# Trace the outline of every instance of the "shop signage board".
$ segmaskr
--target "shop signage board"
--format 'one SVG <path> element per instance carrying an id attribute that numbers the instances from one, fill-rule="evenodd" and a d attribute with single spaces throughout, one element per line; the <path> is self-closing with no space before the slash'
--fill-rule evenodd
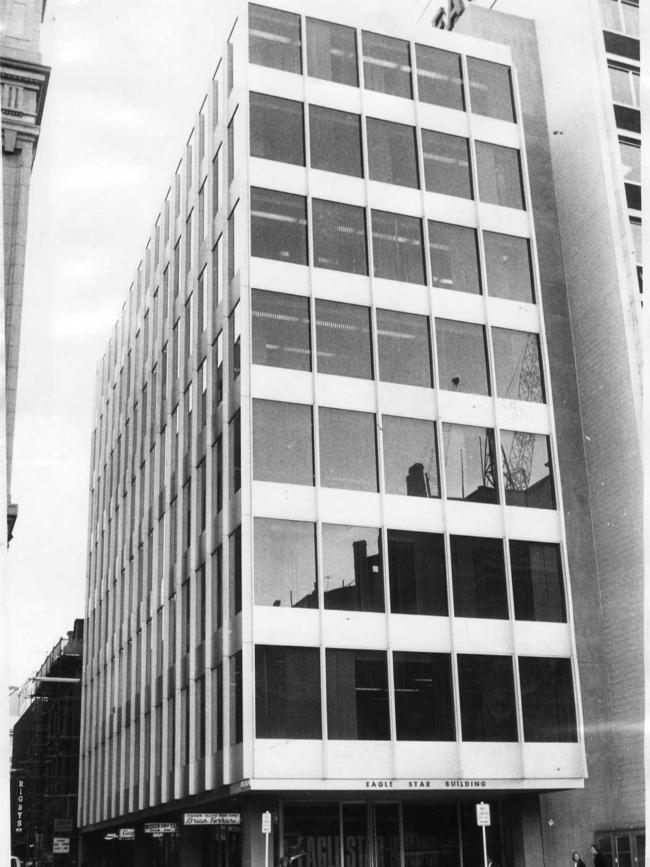
<path id="1" fill-rule="evenodd" d="M 73 828 L 73 823 L 71 818 L 55 818 L 53 825 L 53 829 L 55 833 L 62 833 L 71 832 Z"/>
<path id="2" fill-rule="evenodd" d="M 144 834 L 153 834 L 155 835 L 169 833 L 177 833 L 178 829 L 178 823 L 174 822 L 154 822 L 150 823 L 145 823 L 144 828 Z"/>
<path id="3" fill-rule="evenodd" d="M 110 841 L 118 839 L 118 835 L 117 832 L 106 832 L 103 837 L 104 841 Z"/>
<path id="4" fill-rule="evenodd" d="M 69 854 L 70 850 L 70 841 L 69 837 L 53 837 L 52 854 Z"/>
<path id="5" fill-rule="evenodd" d="M 119 840 L 135 840 L 135 828 L 121 828 L 118 833 L 119 833 Z"/>
<path id="6" fill-rule="evenodd" d="M 476 821 L 478 826 L 491 826 L 490 804 L 481 802 L 476 805 Z"/>
<path id="7" fill-rule="evenodd" d="M 233 813 L 184 813 L 184 826 L 225 825 L 239 825 L 241 821 L 240 813 L 231 812 Z"/>

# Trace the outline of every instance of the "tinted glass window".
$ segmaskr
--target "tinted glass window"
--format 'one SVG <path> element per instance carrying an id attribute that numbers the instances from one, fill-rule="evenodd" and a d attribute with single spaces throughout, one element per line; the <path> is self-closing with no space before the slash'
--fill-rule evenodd
<path id="1" fill-rule="evenodd" d="M 450 536 L 455 617 L 508 619 L 508 611 L 503 543 L 501 539 L 493 539 L 465 536 Z"/>
<path id="2" fill-rule="evenodd" d="M 501 431 L 501 445 L 505 488 L 506 492 L 505 499 L 507 505 L 555 509 L 555 498 L 551 464 L 549 438 L 545 435 L 523 432 Z"/>
<path id="3" fill-rule="evenodd" d="M 377 491 L 377 465 L 375 423 L 374 414 L 321 407 L 319 411 L 321 485 L 327 487 L 369 491 Z"/>
<path id="4" fill-rule="evenodd" d="M 353 611 L 381 612 L 385 610 L 382 560 L 381 549 L 381 531 L 376 528 L 323 524 L 322 529 L 323 582 L 324 604 L 326 609 Z"/>
<path id="5" fill-rule="evenodd" d="M 364 306 L 352 305 L 316 299 L 316 320 L 318 372 L 344 376 L 349 376 L 372 379 L 372 356 L 370 326 L 370 309 Z"/>
<path id="6" fill-rule="evenodd" d="M 493 328 L 492 332 L 497 396 L 517 400 L 544 403 L 544 392 L 538 335 L 509 329 Z"/>
<path id="7" fill-rule="evenodd" d="M 353 28 L 343 26 L 307 17 L 306 23 L 307 37 L 307 58 L 308 74 L 313 77 L 358 87 L 356 34 Z"/>
<path id="8" fill-rule="evenodd" d="M 252 156 L 298 165 L 305 165 L 303 118 L 303 103 L 252 92 L 250 96 L 250 144 Z"/>
<path id="9" fill-rule="evenodd" d="M 476 151 L 479 197 L 481 201 L 516 209 L 525 209 L 521 170 L 520 156 L 518 150 L 494 144 L 476 141 Z"/>
<path id="10" fill-rule="evenodd" d="M 390 735 L 386 652 L 359 650 L 326 649 L 328 737 L 332 739 L 355 740 L 388 740 Z"/>
<path id="11" fill-rule="evenodd" d="M 515 617 L 520 620 L 551 622 L 566 622 L 566 611 L 559 544 L 510 540 L 509 545 L 514 597 Z"/>
<path id="12" fill-rule="evenodd" d="M 306 201 L 304 197 L 282 192 L 251 187 L 251 252 L 254 256 L 301 264 L 307 264 L 307 234 Z"/>
<path id="13" fill-rule="evenodd" d="M 312 418 L 312 410 L 311 406 L 263 400 L 255 400 L 253 404 L 253 449 L 254 479 L 258 480 L 308 485 L 314 485 Z"/>
<path id="14" fill-rule="evenodd" d="M 283 826 L 284 852 L 298 852 L 302 850 L 306 840 L 315 840 L 320 836 L 332 841 L 340 835 L 340 809 L 339 802 L 325 802 L 320 800 L 316 802 L 303 801 L 295 803 L 283 803 Z"/>
<path id="15" fill-rule="evenodd" d="M 462 67 L 460 55 L 447 51 L 435 48 L 416 45 L 416 58 L 419 101 L 461 110 L 465 108 L 463 89 Z"/>
<path id="16" fill-rule="evenodd" d="M 253 363 L 271 366 L 309 371 L 311 367 L 310 356 L 310 328 L 309 299 L 300 296 L 252 289 L 252 340 Z"/>
<path id="17" fill-rule="evenodd" d="M 361 133 L 360 118 L 357 114 L 311 105 L 309 109 L 310 117 L 310 148 L 312 168 L 359 177 L 363 176 Z"/>
<path id="18" fill-rule="evenodd" d="M 418 315 L 377 309 L 377 333 L 379 368 L 380 379 L 384 381 L 426 387 L 432 387 L 432 378 L 429 323 L 428 317 Z"/>
<path id="19" fill-rule="evenodd" d="M 469 142 L 466 138 L 422 129 L 422 143 L 425 179 L 425 186 L 428 191 L 470 199 L 473 198 L 470 164 Z"/>
<path id="20" fill-rule="evenodd" d="M 388 529 L 388 552 L 391 612 L 405 614 L 448 616 L 445 567 L 444 540 L 441 534 Z"/>
<path id="21" fill-rule="evenodd" d="M 439 388 L 447 390 L 469 393 L 488 395 L 490 392 L 487 365 L 487 357 L 484 325 L 441 319 L 437 319 L 436 324 L 439 376 Z"/>
<path id="22" fill-rule="evenodd" d="M 318 596 L 316 588 L 316 558 L 315 527 L 314 523 L 255 517 L 254 522 L 254 552 L 255 604 L 277 607 L 291 607 L 318 608 Z"/>
<path id="23" fill-rule="evenodd" d="M 512 659 L 507 656 L 486 656 L 458 654 L 458 666 L 462 735 L 464 741 L 483 741 L 508 742 L 517 741 L 517 729 Z"/>
<path id="24" fill-rule="evenodd" d="M 368 274 L 366 231 L 366 216 L 364 208 L 345 204 L 314 199 L 312 205 L 314 261 L 315 266 L 334 270 L 360 274 Z"/>
<path id="25" fill-rule="evenodd" d="M 619 144 L 623 169 L 624 181 L 641 183 L 641 155 L 640 142 L 635 142 L 628 140 L 619 140 Z"/>
<path id="26" fill-rule="evenodd" d="M 249 54 L 251 63 L 297 73 L 302 73 L 301 52 L 300 15 L 249 3 Z"/>
<path id="27" fill-rule="evenodd" d="M 508 121 L 515 121 L 515 117 L 510 68 L 503 65 L 480 59 L 468 57 L 467 62 L 470 91 L 470 99 L 471 109 L 474 113 Z"/>
<path id="28" fill-rule="evenodd" d="M 449 654 L 394 652 L 393 658 L 395 690 L 396 734 L 398 740 L 429 741 L 444 741 L 455 740 L 454 708 L 451 675 L 451 659 Z"/>
<path id="29" fill-rule="evenodd" d="M 320 654 L 318 648 L 266 646 L 255 646 L 255 702 L 256 738 L 318 739 L 322 738 L 321 725 L 320 682 Z"/>
<path id="30" fill-rule="evenodd" d="M 493 429 L 463 425 L 443 424 L 442 428 L 445 453 L 445 474 L 447 489 L 447 497 L 451 499 L 460 499 L 472 502 L 495 503 L 499 502 L 497 489 L 496 458 Z"/>
<path id="31" fill-rule="evenodd" d="M 528 239 L 491 232 L 483 232 L 488 293 L 493 296 L 517 301 L 534 302 L 531 259 Z"/>
<path id="32" fill-rule="evenodd" d="M 432 285 L 437 288 L 451 289 L 480 295 L 481 289 L 477 233 L 475 229 L 433 221 L 429 221 L 429 245 L 432 274 Z"/>
<path id="33" fill-rule="evenodd" d="M 524 733 L 524 740 L 528 742 L 577 742 L 576 714 L 571 661 L 566 658 L 547 658 L 519 657 L 519 673 L 521 690 Z"/>
<path id="34" fill-rule="evenodd" d="M 415 188 L 419 187 L 415 128 L 411 126 L 368 117 L 366 123 L 369 171 L 369 177 L 377 181 Z"/>
<path id="35" fill-rule="evenodd" d="M 396 416 L 382 415 L 385 492 L 391 494 L 425 497 L 436 497 L 440 496 L 438 470 L 438 460 L 435 427 L 435 422 L 426 420 L 406 418 Z"/>
<path id="36" fill-rule="evenodd" d="M 402 804 L 404 859 L 405 865 L 428 865 L 432 862 L 431 853 L 444 853 L 440 860 L 440 866 L 451 867 L 462 864 L 479 863 L 482 856 L 482 848 L 479 857 L 461 860 L 460 851 L 458 812 L 456 804 L 411 803 L 404 800 Z M 489 852 L 499 851 L 490 847 Z M 475 824 L 475 812 L 473 818 Z"/>
<path id="37" fill-rule="evenodd" d="M 410 55 L 408 42 L 385 36 L 364 31 L 362 35 L 364 76 L 365 88 L 402 97 L 412 98 Z"/>
<path id="38" fill-rule="evenodd" d="M 418 218 L 372 210 L 372 224 L 374 259 L 374 273 L 376 277 L 422 284 L 426 283 L 423 250 L 422 221 Z"/>

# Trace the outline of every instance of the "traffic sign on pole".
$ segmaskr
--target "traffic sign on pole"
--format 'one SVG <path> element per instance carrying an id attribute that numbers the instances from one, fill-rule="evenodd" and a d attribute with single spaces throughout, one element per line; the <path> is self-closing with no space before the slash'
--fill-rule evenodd
<path id="1" fill-rule="evenodd" d="M 478 826 L 490 826 L 491 822 L 490 805 L 481 801 L 480 803 L 476 804 L 476 821 Z"/>

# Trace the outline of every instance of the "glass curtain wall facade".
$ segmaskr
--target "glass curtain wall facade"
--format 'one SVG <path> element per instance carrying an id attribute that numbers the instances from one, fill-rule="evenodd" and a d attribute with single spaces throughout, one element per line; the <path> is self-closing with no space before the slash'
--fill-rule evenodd
<path id="1" fill-rule="evenodd" d="M 469 864 L 480 846 L 470 808 L 457 794 L 468 787 L 494 799 L 497 816 L 489 838 L 505 853 L 509 808 L 496 806 L 521 791 L 581 787 L 585 766 L 551 396 L 515 71 L 503 46 L 402 27 L 383 34 L 365 22 L 251 4 L 238 17 L 98 372 L 97 411 L 93 436 L 80 822 L 87 828 L 181 810 L 195 796 L 221 810 L 236 795 L 273 792 L 275 856 L 330 841 L 330 864 L 347 858 L 342 841 L 355 834 L 358 863 L 440 851 L 446 864 Z M 392 802 L 369 804 L 368 793 L 391 788 Z M 300 795 L 305 790 L 324 793 L 317 805 Z M 417 803 L 402 799 L 420 789 Z"/>

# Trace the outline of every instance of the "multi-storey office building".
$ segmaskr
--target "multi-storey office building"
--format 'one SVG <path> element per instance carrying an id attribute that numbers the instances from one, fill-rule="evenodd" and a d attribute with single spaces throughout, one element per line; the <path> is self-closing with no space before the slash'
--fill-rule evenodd
<path id="1" fill-rule="evenodd" d="M 492 805 L 489 851 L 504 862 L 551 863 L 594 832 L 588 821 L 552 835 L 541 824 L 539 792 L 582 789 L 587 770 L 572 595 L 597 616 L 590 585 L 593 550 L 569 318 L 555 201 L 536 194 L 553 183 L 540 84 L 523 93 L 507 46 L 408 25 L 376 7 L 370 17 L 314 2 L 239 5 L 234 27 L 99 371 L 93 453 L 80 810 L 87 857 L 146 863 L 247 864 L 264 858 L 263 812 L 271 811 L 271 859 L 301 859 L 301 864 L 472 863 L 483 857 L 473 804 L 482 799 Z M 588 689 L 603 689 L 605 681 L 590 646 L 585 653 Z M 190 822 L 223 821 L 223 812 L 238 814 L 242 825 L 197 827 Z M 600 766 L 604 735 L 589 733 Z M 112 837 L 128 825 L 131 842 Z"/>

